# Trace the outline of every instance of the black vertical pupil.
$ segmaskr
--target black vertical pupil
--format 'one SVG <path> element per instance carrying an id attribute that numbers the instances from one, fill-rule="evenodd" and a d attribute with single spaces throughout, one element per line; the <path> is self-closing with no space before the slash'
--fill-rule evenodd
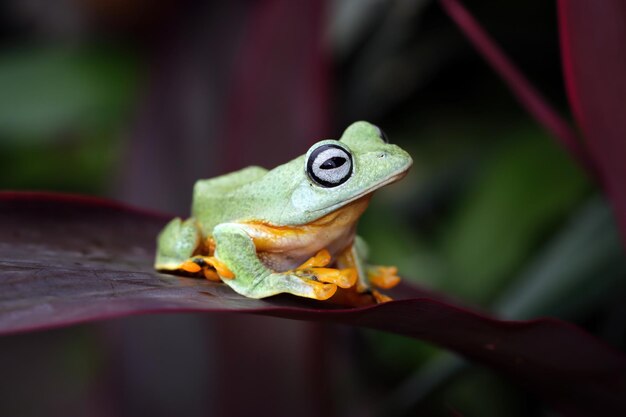
<path id="1" fill-rule="evenodd" d="M 324 162 L 324 163 L 320 165 L 320 169 L 325 169 L 325 170 L 338 168 L 339 167 L 343 165 L 346 161 L 346 159 L 342 157 L 333 157 L 328 159 Z"/>

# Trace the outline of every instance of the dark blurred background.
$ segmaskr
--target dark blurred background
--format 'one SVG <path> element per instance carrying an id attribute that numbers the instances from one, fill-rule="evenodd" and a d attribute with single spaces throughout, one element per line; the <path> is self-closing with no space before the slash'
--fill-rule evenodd
<path id="1" fill-rule="evenodd" d="M 542 128 L 516 102 L 510 92 L 470 46 L 434 0 L 231 1 L 221 2 L 158 0 L 4 0 L 0 6 L 0 189 L 45 190 L 106 196 L 135 205 L 185 216 L 189 210 L 193 181 L 255 164 L 270 168 L 303 153 L 318 139 L 337 138 L 349 123 L 363 119 L 383 127 L 391 141 L 410 151 L 416 164 L 405 180 L 378 193 L 360 224 L 374 263 L 397 265 L 405 278 L 506 318 L 519 319 L 550 315 L 570 320 L 622 350 L 625 346 L 625 264 L 614 221 L 598 188 Z M 221 315 L 143 316 L 1 339 L 0 345 L 0 416 L 138 416 L 339 415 L 343 416 L 418 415 L 515 416 L 546 415 L 545 405 L 511 380 L 426 344 L 378 332 L 268 318 Z M 555 4 L 551 2 L 468 0 L 464 3 L 553 105 L 570 118 L 561 72 Z"/>

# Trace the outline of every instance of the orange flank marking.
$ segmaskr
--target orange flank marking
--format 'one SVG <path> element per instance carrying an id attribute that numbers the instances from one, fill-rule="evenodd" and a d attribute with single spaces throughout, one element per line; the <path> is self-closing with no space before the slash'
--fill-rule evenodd
<path id="1" fill-rule="evenodd" d="M 312 257 L 296 268 L 297 270 L 301 270 L 311 268 L 324 267 L 328 265 L 331 260 L 331 256 L 327 249 L 321 249 L 316 255 Z"/>
<path id="2" fill-rule="evenodd" d="M 267 224 L 254 222 L 250 222 L 249 225 L 254 227 L 255 232 L 252 237 L 257 251 L 267 251 L 279 246 L 289 247 L 291 242 L 299 240 L 301 236 L 306 234 L 307 230 L 303 227 L 275 226 Z"/>
<path id="3" fill-rule="evenodd" d="M 377 287 L 384 289 L 388 289 L 392 288 L 397 285 L 400 281 L 400 279 L 397 275 L 397 267 L 389 267 L 379 266 L 373 270 L 368 272 L 368 277 L 371 283 Z"/>

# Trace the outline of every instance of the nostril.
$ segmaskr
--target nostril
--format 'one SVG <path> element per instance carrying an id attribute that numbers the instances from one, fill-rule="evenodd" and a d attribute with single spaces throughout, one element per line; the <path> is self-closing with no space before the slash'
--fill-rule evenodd
<path id="1" fill-rule="evenodd" d="M 385 153 L 381 153 L 377 156 L 380 158 L 384 158 L 388 155 Z"/>

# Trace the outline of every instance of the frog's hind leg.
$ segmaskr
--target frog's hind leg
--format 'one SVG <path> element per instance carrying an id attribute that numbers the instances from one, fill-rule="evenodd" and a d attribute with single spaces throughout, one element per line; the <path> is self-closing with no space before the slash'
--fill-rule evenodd
<path id="1" fill-rule="evenodd" d="M 184 221 L 179 218 L 175 218 L 168 223 L 158 236 L 157 241 L 157 253 L 155 261 L 155 269 L 162 271 L 184 271 L 190 273 L 195 273 L 201 271 L 202 266 L 192 261 L 192 258 L 197 252 L 201 245 L 202 238 L 201 233 L 193 217 Z"/>
<path id="2" fill-rule="evenodd" d="M 353 268 L 357 274 L 357 280 L 354 289 L 357 293 L 368 293 L 370 289 L 369 281 L 367 278 L 367 266 L 365 262 L 368 250 L 367 245 L 359 236 L 356 236 L 355 240 L 352 245 L 351 245 L 338 255 L 337 262 L 338 267 L 343 268 Z"/>
<path id="3" fill-rule="evenodd" d="M 344 291 L 343 296 L 346 303 L 353 305 L 359 305 L 368 304 L 367 300 L 371 296 L 376 303 L 383 303 L 391 300 L 391 298 L 377 290 L 372 288 L 372 285 L 382 289 L 388 289 L 398 284 L 399 280 L 396 267 L 386 267 L 369 265 L 365 262 L 368 252 L 368 248 L 365 242 L 358 235 L 354 243 L 338 256 L 337 263 L 341 268 L 355 268 L 358 274 L 358 279 L 356 285 L 349 291 Z"/>

